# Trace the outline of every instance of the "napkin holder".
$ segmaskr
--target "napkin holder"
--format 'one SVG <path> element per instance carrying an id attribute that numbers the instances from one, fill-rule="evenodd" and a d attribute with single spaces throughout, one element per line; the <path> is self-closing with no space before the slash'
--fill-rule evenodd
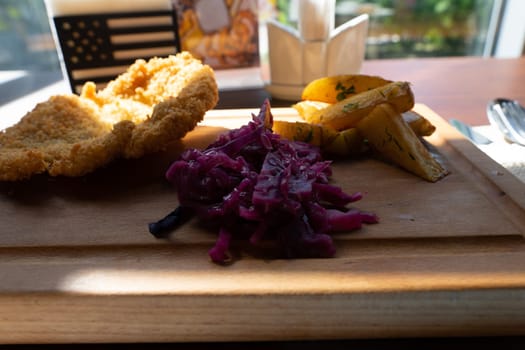
<path id="1" fill-rule="evenodd" d="M 267 21 L 270 81 L 265 85 L 266 89 L 273 97 L 286 100 L 296 100 L 300 99 L 302 91 L 309 82 L 321 77 L 342 74 L 356 74 L 360 72 L 362 63 L 364 58 L 369 17 L 365 14 L 356 17 L 334 29 L 335 15 L 335 1 L 322 1 L 308 0 L 302 2 L 299 11 L 298 31 L 274 20 Z"/>

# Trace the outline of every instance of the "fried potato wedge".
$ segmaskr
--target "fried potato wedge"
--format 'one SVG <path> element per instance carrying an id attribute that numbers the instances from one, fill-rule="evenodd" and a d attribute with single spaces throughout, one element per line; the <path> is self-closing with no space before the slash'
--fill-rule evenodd
<path id="1" fill-rule="evenodd" d="M 332 105 L 332 104 L 324 102 L 319 101 L 305 100 L 306 101 L 301 101 L 291 106 L 298 112 L 298 113 L 301 118 L 306 121 L 310 123 L 315 123 L 316 118 L 320 114 L 322 110 Z"/>
<path id="2" fill-rule="evenodd" d="M 411 129 L 415 132 L 417 136 L 429 136 L 433 134 L 436 128 L 428 119 L 413 110 L 402 112 L 403 119 L 407 122 Z M 331 105 L 331 104 L 325 102 L 313 101 L 306 100 L 308 101 L 300 101 L 292 106 L 298 113 L 302 119 L 308 122 L 313 119 L 312 115 L 319 113 L 321 109 L 325 108 Z"/>
<path id="3" fill-rule="evenodd" d="M 274 120 L 272 129 L 276 133 L 289 140 L 306 142 L 316 146 L 323 147 L 326 145 L 331 143 L 337 136 L 338 132 L 330 128 L 317 124 L 313 124 L 305 122 L 293 122 Z"/>
<path id="4" fill-rule="evenodd" d="M 362 154 L 366 149 L 366 145 L 358 130 L 354 128 L 341 131 L 337 131 L 329 127 L 318 124 L 313 124 L 305 122 L 293 122 L 274 120 L 273 129 L 274 132 L 289 140 L 306 142 L 320 147 L 323 152 L 333 155 L 342 156 L 350 156 Z"/>
<path id="5" fill-rule="evenodd" d="M 424 179 L 434 183 L 449 173 L 432 156 L 411 128 L 410 128 L 401 115 L 392 105 L 385 103 L 376 106 L 370 114 L 358 123 L 357 128 L 362 136 L 367 139 L 369 145 L 387 160 Z"/>
<path id="6" fill-rule="evenodd" d="M 330 144 L 323 146 L 323 151 L 328 154 L 333 155 L 344 157 L 345 156 L 358 156 L 364 154 L 368 149 L 367 143 L 364 140 L 357 128 L 351 128 L 338 132 L 334 140 Z"/>
<path id="7" fill-rule="evenodd" d="M 381 77 L 377 76 L 355 74 L 353 75 L 341 75 L 319 78 L 309 83 L 304 89 L 302 95 L 302 100 L 319 101 L 333 104 L 343 100 L 349 97 L 375 88 L 380 87 L 392 82 Z"/>
<path id="8" fill-rule="evenodd" d="M 336 103 L 316 111 L 312 108 L 307 121 L 316 124 L 322 124 L 338 130 L 342 130 L 354 127 L 378 105 L 384 103 L 388 103 L 392 105 L 396 111 L 401 113 L 411 110 L 414 105 L 414 96 L 408 82 L 394 82 L 383 86 L 354 95 Z"/>
<path id="9" fill-rule="evenodd" d="M 424 136 L 429 136 L 433 134 L 436 128 L 430 121 L 420 114 L 414 111 L 415 110 L 412 110 L 402 113 L 403 119 L 407 122 L 410 127 L 415 133 L 416 135 L 421 137 Z"/>

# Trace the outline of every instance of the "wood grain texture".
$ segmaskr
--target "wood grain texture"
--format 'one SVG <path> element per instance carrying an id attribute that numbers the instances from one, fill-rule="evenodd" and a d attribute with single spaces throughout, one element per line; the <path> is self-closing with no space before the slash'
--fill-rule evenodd
<path id="1" fill-rule="evenodd" d="M 362 73 L 382 76 L 387 79 L 405 81 L 410 82 L 418 103 L 423 103 L 434 110 L 443 118 L 448 121 L 452 118 L 461 120 L 466 123 L 473 125 L 485 125 L 489 123 L 486 114 L 486 107 L 489 101 L 499 97 L 505 97 L 518 100 L 525 105 L 525 92 L 522 86 L 525 76 L 525 55 L 518 58 L 508 58 L 504 59 L 472 57 L 421 58 L 378 60 L 366 60 L 363 64 Z"/>
<path id="2" fill-rule="evenodd" d="M 237 260 L 230 266 L 216 266 L 209 261 L 207 253 L 217 234 L 203 230 L 194 220 L 180 229 L 167 241 L 157 240 L 147 232 L 147 223 L 158 219 L 176 207 L 176 192 L 163 180 L 163 173 L 184 147 L 204 147 L 226 128 L 246 123 L 252 110 L 212 111 L 206 116 L 206 122 L 182 141 L 164 152 L 142 160 L 118 162 L 86 177 L 75 179 L 39 177 L 23 183 L 0 183 L 0 282 L 0 342 L 11 343 L 125 342 L 321 339 L 522 334 L 525 330 L 525 185 L 479 151 L 425 105 L 417 105 L 417 109 L 438 127 L 437 133 L 428 139 L 431 148 L 452 174 L 432 185 L 393 166 L 372 159 L 335 161 L 333 180 L 347 192 L 364 191 L 365 197 L 355 206 L 378 213 L 382 222 L 351 233 L 334 235 L 338 254 L 332 259 L 290 260 L 270 259 L 242 242 L 235 244 L 232 251 Z M 297 117 L 291 108 L 274 108 L 274 117 L 291 120 Z"/>

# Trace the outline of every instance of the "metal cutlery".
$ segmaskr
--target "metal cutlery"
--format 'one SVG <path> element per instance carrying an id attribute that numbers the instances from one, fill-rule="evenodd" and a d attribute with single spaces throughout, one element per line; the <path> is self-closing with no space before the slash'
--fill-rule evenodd
<path id="1" fill-rule="evenodd" d="M 516 101 L 503 98 L 499 98 L 490 102 L 487 106 L 487 115 L 491 125 L 496 126 L 508 141 L 525 146 L 525 108 Z"/>
<path id="2" fill-rule="evenodd" d="M 483 135 L 475 130 L 470 126 L 458 120 L 454 119 L 450 119 L 449 121 L 451 125 L 455 127 L 459 131 L 466 137 L 475 144 L 480 145 L 486 145 L 492 143 L 492 140 Z"/>

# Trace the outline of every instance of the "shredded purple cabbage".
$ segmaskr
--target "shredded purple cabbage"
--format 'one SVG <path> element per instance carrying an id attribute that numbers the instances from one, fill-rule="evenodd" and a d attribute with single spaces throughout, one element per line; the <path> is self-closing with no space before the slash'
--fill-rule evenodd
<path id="1" fill-rule="evenodd" d="M 346 207 L 349 203 L 362 199 L 361 193 L 348 194 L 328 182 L 331 175 L 330 161 L 323 161 L 319 148 L 305 143 L 288 141 L 271 131 L 273 120 L 269 102 L 265 101 L 258 115 L 247 125 L 222 135 L 204 150 L 188 149 L 170 166 L 165 177 L 176 187 L 180 204 L 216 227 L 219 233 L 215 246 L 208 252 L 213 262 L 223 263 L 229 260 L 229 247 L 232 239 L 248 236 L 250 244 L 256 244 L 268 238 L 277 241 L 286 257 L 333 257 L 336 251 L 330 232 L 348 231 L 360 228 L 363 223 L 376 223 L 379 219 L 373 214 Z"/>

